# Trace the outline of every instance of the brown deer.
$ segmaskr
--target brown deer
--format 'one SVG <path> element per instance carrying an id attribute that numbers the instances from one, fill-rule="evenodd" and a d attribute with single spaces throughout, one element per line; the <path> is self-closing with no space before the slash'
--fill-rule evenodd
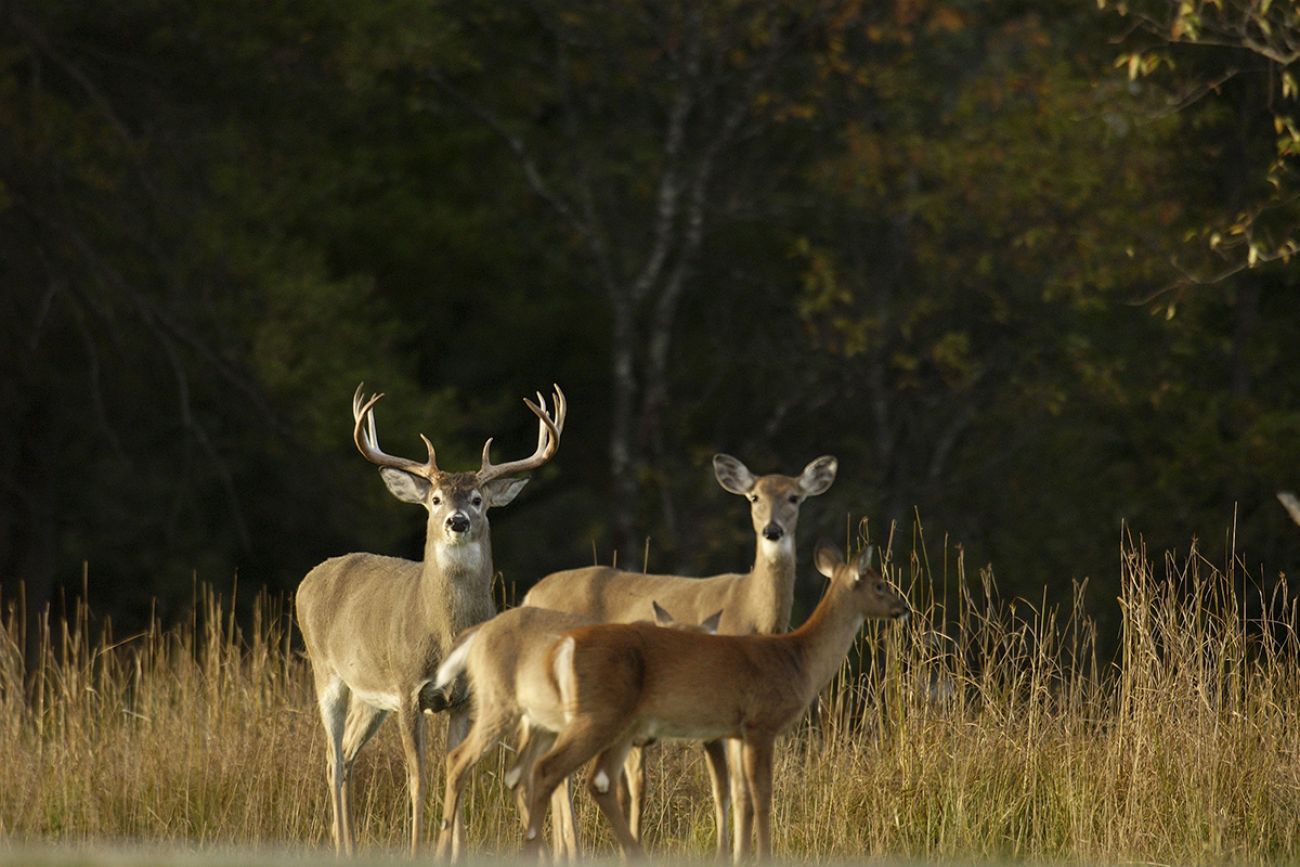
<path id="1" fill-rule="evenodd" d="M 789 628 L 794 593 L 796 528 L 801 505 L 809 497 L 823 494 L 836 478 L 837 460 L 826 455 L 809 462 L 799 476 L 773 475 L 755 476 L 741 461 L 724 453 L 713 458 L 715 476 L 722 489 L 748 499 L 757 546 L 751 571 L 701 578 L 637 573 L 599 565 L 554 573 L 545 577 L 526 594 L 523 604 L 581 614 L 596 622 L 632 622 L 642 618 L 649 600 L 656 600 L 688 622 L 700 622 L 713 611 L 724 611 L 718 633 L 733 635 L 783 632 Z M 717 824 L 717 856 L 724 859 L 728 849 L 727 828 L 728 800 L 733 804 L 736 835 L 753 811 L 742 774 L 728 774 L 728 764 L 738 768 L 739 749 L 724 750 L 722 742 L 705 743 Z M 635 837 L 640 837 L 645 784 L 645 761 L 640 747 L 632 749 L 627 770 L 629 824 Z"/>
<path id="2" fill-rule="evenodd" d="M 736 739 L 741 745 L 743 771 L 753 803 L 758 859 L 769 860 L 773 749 L 776 736 L 795 722 L 839 668 L 866 618 L 901 618 L 911 613 L 907 601 L 870 566 L 871 548 L 847 564 L 835 546 L 822 542 L 815 553 L 816 569 L 831 580 L 824 597 L 807 621 L 795 631 L 778 635 L 703 635 L 632 624 L 603 624 L 571 630 L 552 646 L 547 657 L 546 688 L 559 692 L 565 722 L 550 750 L 533 765 L 525 848 L 536 848 L 547 798 L 570 773 L 595 757 L 591 789 L 627 856 L 645 855 L 625 819 L 609 783 L 619 773 L 632 743 L 644 738 Z M 739 829 L 734 855 L 737 864 L 750 853 L 751 829 L 746 825 Z"/>
<path id="3" fill-rule="evenodd" d="M 509 504 L 529 480 L 517 475 L 543 465 L 556 453 L 564 423 L 567 403 L 558 385 L 554 390 L 554 415 L 549 415 L 544 398 L 524 402 L 540 421 L 536 451 L 526 459 L 495 465 L 490 462 L 491 438 L 485 444 L 478 472 L 447 472 L 438 468 L 433 444 L 421 434 L 429 455 L 425 463 L 391 456 L 379 449 L 373 410 L 382 393 L 365 400 L 360 385 L 353 399 L 354 441 L 362 456 L 378 466 L 388 488 L 399 500 L 424 506 L 429 513 L 423 561 L 356 552 L 333 558 L 313 568 L 299 585 L 296 596 L 297 617 L 311 664 L 320 712 L 327 736 L 327 769 L 332 789 L 333 836 L 338 853 L 353 854 L 356 845 L 351 813 L 351 771 L 357 754 L 391 712 L 397 715 L 406 763 L 411 803 L 411 852 L 418 851 L 424 790 L 424 726 L 421 712 L 449 709 L 448 745 L 459 743 L 468 725 L 468 708 L 431 689 L 438 665 L 458 633 L 496 613 L 490 590 L 493 568 L 487 509 Z"/>
<path id="4" fill-rule="evenodd" d="M 508 610 L 460 634 L 437 672 L 434 690 L 449 690 L 462 674 L 467 676 L 475 719 L 466 738 L 448 753 L 442 827 L 437 856 L 453 856 L 450 832 L 468 774 L 488 750 L 514 730 L 522 731 L 519 758 L 506 776 L 506 785 L 514 789 L 520 780 L 529 781 L 533 760 L 548 749 L 565 720 L 561 699 L 546 671 L 548 650 L 566 631 L 593 623 L 588 618 L 574 614 L 533 607 L 520 607 Z M 579 851 L 570 788 L 557 786 L 552 797 L 553 859 L 575 861 Z M 722 612 L 718 611 L 698 626 L 679 623 L 655 601 L 652 606 L 656 626 L 710 632 L 715 632 Z M 527 786 L 516 788 L 521 815 L 527 828 L 529 790 Z"/>

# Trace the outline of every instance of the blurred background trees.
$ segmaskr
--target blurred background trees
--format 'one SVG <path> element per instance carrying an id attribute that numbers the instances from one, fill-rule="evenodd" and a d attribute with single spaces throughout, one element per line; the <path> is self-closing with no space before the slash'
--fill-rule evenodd
<path id="1" fill-rule="evenodd" d="M 386 449 L 419 455 L 424 431 L 448 466 L 472 466 L 487 435 L 504 454 L 529 449 L 534 427 L 519 398 L 559 381 L 571 399 L 562 452 L 518 501 L 494 516 L 497 566 L 520 591 L 549 570 L 600 560 L 698 572 L 746 568 L 753 543 L 742 507 L 712 481 L 710 455 L 727 450 L 759 471 L 795 472 L 819 453 L 840 456 L 837 485 L 805 509 L 802 535 L 838 538 L 866 514 L 878 539 L 892 519 L 963 544 L 969 563 L 993 562 L 1003 592 L 1062 599 L 1082 576 L 1102 605 L 1114 598 L 1118 538 L 1125 523 L 1161 547 L 1199 536 L 1212 556 L 1225 557 L 1228 530 L 1265 576 L 1294 567 L 1300 540 L 1273 492 L 1296 484 L 1300 415 L 1297 300 L 1294 57 L 1257 52 L 1249 20 L 1232 45 L 1206 22 L 1223 5 L 1207 4 L 1196 21 L 1163 4 L 899 2 L 549 3 L 123 3 L 0 3 L 0 592 L 38 605 L 80 584 L 85 561 L 96 607 L 131 622 L 157 598 L 165 611 L 188 603 L 193 579 L 290 589 L 316 561 L 353 549 L 419 556 L 422 520 L 390 496 L 350 443 L 349 397 L 359 381 L 390 394 L 378 414 Z"/>

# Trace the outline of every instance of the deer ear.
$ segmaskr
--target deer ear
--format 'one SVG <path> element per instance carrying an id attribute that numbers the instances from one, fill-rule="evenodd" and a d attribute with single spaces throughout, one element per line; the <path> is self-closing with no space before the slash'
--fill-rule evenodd
<path id="1" fill-rule="evenodd" d="M 719 452 L 713 459 L 715 474 L 718 482 L 723 489 L 734 494 L 745 496 L 752 490 L 756 481 L 755 477 L 742 462 L 731 456 Z"/>
<path id="2" fill-rule="evenodd" d="M 379 471 L 382 478 L 391 493 L 399 500 L 409 503 L 424 505 L 431 486 L 429 481 L 399 469 L 391 467 L 381 467 Z"/>
<path id="3" fill-rule="evenodd" d="M 490 481 L 483 486 L 483 491 L 488 505 L 493 507 L 504 506 L 512 501 L 529 481 L 528 477 L 520 478 L 506 478 Z"/>
<path id="4" fill-rule="evenodd" d="M 874 553 L 874 546 L 869 545 L 860 555 L 855 565 L 859 580 L 873 570 L 872 561 Z"/>
<path id="5" fill-rule="evenodd" d="M 829 579 L 834 577 L 836 568 L 843 565 L 845 561 L 837 546 L 825 540 L 820 540 L 816 547 L 814 557 L 814 564 L 819 573 Z"/>
<path id="6" fill-rule="evenodd" d="M 708 634 L 712 635 L 717 633 L 720 622 L 724 609 L 720 609 L 704 620 L 700 625 L 703 630 Z"/>
<path id="7" fill-rule="evenodd" d="M 656 601 L 652 600 L 652 605 L 655 623 L 660 626 L 665 627 L 673 625 L 675 621 L 671 614 Z"/>
<path id="8" fill-rule="evenodd" d="M 858 559 L 858 575 L 866 575 L 866 573 L 871 571 L 871 561 L 876 551 L 876 545 L 868 545 L 867 550 L 862 552 Z"/>
<path id="9" fill-rule="evenodd" d="M 838 466 L 837 460 L 834 456 L 826 455 L 815 459 L 806 466 L 799 479 L 799 484 L 805 496 L 816 496 L 825 492 L 835 480 Z"/>

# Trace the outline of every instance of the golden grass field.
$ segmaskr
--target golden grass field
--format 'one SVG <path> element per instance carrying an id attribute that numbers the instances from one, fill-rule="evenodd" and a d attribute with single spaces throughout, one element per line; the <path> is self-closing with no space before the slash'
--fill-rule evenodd
<path id="1" fill-rule="evenodd" d="M 1112 615 L 1122 624 L 1118 650 L 1101 657 L 1093 624 L 1078 602 L 1061 610 L 998 598 L 990 574 L 967 575 L 960 551 L 946 549 L 931 562 L 920 539 L 888 571 L 918 608 L 912 621 L 864 631 L 861 657 L 825 694 L 819 714 L 781 741 L 775 775 L 774 844 L 778 859 L 805 861 L 876 859 L 1188 864 L 1300 862 L 1300 641 L 1297 605 L 1280 577 L 1263 592 L 1237 561 L 1214 564 L 1193 552 L 1154 558 L 1132 542 L 1121 548 L 1122 591 Z M 36 658 L 22 659 L 21 617 L 8 605 L 0 648 L 0 863 L 172 864 L 179 849 L 197 864 L 228 863 L 213 852 L 273 852 L 276 862 L 331 853 L 322 730 L 287 603 L 264 596 L 240 606 L 199 588 L 189 622 L 123 637 L 92 629 L 84 607 L 49 623 Z M 670 744 L 651 751 L 647 838 L 651 852 L 678 859 L 711 855 L 714 829 L 702 752 L 692 744 Z M 390 722 L 357 761 L 358 846 L 384 863 L 403 849 L 408 831 L 404 770 L 394 727 Z M 465 803 L 471 843 L 483 856 L 511 856 L 521 839 L 517 818 L 501 783 L 504 752 L 481 764 Z M 614 851 L 593 803 L 578 796 L 584 848 L 606 857 Z M 441 733 L 436 737 L 426 839 L 434 838 L 442 774 Z"/>

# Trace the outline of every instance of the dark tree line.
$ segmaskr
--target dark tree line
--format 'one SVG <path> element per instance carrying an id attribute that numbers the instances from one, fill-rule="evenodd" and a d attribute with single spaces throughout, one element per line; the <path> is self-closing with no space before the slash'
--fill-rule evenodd
<path id="1" fill-rule="evenodd" d="M 794 472 L 819 453 L 840 456 L 840 479 L 805 515 L 802 550 L 870 515 L 874 534 L 920 515 L 930 539 L 961 542 L 971 563 L 993 562 L 1003 592 L 1063 597 L 1072 578 L 1088 576 L 1100 606 L 1112 600 L 1121 526 L 1146 534 L 1156 547 L 1201 543 L 1222 557 L 1228 528 L 1264 577 L 1292 568 L 1300 542 L 1273 492 L 1298 486 L 1300 306 L 1289 231 L 1296 224 L 1291 63 L 1250 46 L 1171 39 L 1163 5 L 1100 10 L 1072 3 L 810 3 L 260 4 L 6 2 L 0 12 L 0 593 L 39 606 L 88 571 L 96 606 L 128 620 L 186 604 L 193 579 L 291 588 L 316 561 L 353 549 L 418 555 L 421 522 L 388 496 L 351 444 L 349 398 L 359 380 L 390 395 L 380 411 L 386 448 L 419 456 L 423 431 L 449 465 L 472 465 L 487 435 L 515 452 L 532 441 L 520 398 L 559 381 L 572 407 L 561 455 L 496 522 L 497 562 L 510 586 L 595 557 L 696 573 L 745 567 L 752 542 L 741 510 L 711 479 L 711 454 L 730 451 L 758 470 Z"/>

